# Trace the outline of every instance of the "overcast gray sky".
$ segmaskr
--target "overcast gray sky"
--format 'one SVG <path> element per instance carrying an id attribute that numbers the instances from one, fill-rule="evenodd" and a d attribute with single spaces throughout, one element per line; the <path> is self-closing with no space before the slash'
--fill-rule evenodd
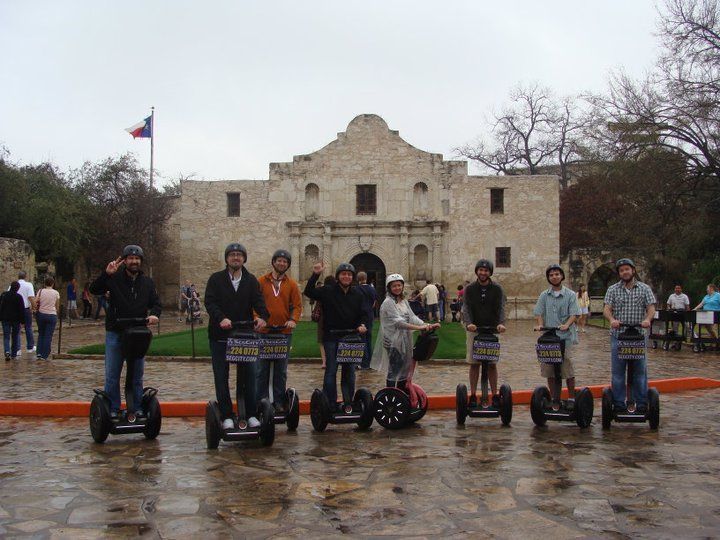
<path id="1" fill-rule="evenodd" d="M 328 144 L 358 113 L 379 113 L 409 144 L 453 158 L 453 148 L 476 138 L 484 129 L 488 112 L 501 105 L 516 82 L 541 82 L 561 94 L 604 90 L 609 71 L 620 68 L 637 77 L 650 70 L 657 54 L 656 15 L 653 0 L 557 1 L 334 1 L 126 1 L 120 2 L 3 0 L 0 4 L 0 49 L 3 53 L 0 89 L 0 143 L 11 151 L 11 160 L 29 164 L 49 159 L 64 168 L 132 151 L 146 167 L 149 163 L 149 140 L 134 139 L 123 130 L 149 115 L 152 104 L 156 107 L 155 168 L 166 178 L 194 174 L 197 179 L 267 178 L 269 162 L 292 160 L 293 155 L 308 153 Z"/>

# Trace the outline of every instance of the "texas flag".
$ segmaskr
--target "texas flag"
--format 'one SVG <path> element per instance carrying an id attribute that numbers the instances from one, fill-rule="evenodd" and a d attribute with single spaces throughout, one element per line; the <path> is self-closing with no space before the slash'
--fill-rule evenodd
<path id="1" fill-rule="evenodd" d="M 151 116 L 136 124 L 126 129 L 134 138 L 152 138 L 152 116 Z"/>

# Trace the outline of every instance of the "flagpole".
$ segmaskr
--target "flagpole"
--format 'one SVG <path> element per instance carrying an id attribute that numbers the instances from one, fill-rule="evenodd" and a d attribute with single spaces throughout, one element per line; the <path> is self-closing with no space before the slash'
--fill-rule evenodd
<path id="1" fill-rule="evenodd" d="M 153 273 L 153 267 L 152 263 L 154 251 L 153 224 L 152 220 L 154 219 L 154 197 L 153 193 L 154 175 L 154 133 L 155 129 L 154 110 L 154 105 L 151 108 L 151 137 L 150 170 L 149 177 L 150 199 L 151 218 L 149 240 L 150 246 L 149 246 L 151 255 L 150 260 L 150 264 L 148 270 L 149 275 L 152 279 Z"/>

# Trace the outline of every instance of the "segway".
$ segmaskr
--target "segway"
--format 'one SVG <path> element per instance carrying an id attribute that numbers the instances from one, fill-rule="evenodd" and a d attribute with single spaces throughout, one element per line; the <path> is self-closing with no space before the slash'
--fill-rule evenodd
<path id="1" fill-rule="evenodd" d="M 144 357 L 152 340 L 152 332 L 147 325 L 147 318 L 118 318 L 117 323 L 127 326 L 121 336 L 121 354 L 126 363 L 125 395 L 127 405 L 126 409 L 122 409 L 116 417 L 111 416 L 111 403 L 109 395 L 102 389 L 94 389 L 95 395 L 90 405 L 89 425 L 92 437 L 98 443 L 103 443 L 107 438 L 109 434 L 117 435 L 133 433 L 143 433 L 147 439 L 155 439 L 161 430 L 162 418 L 160 405 L 156 396 L 157 389 L 150 387 L 144 387 L 141 408 L 144 414 L 140 415 L 133 414 L 135 410 L 132 383 L 133 376 L 136 360 Z"/>
<path id="2" fill-rule="evenodd" d="M 471 405 L 468 400 L 468 392 L 466 384 L 458 384 L 456 388 L 456 420 L 458 425 L 465 425 L 466 417 L 479 418 L 500 418 L 502 425 L 506 426 L 511 423 L 513 408 L 511 387 L 507 384 L 501 384 L 498 399 L 489 399 L 489 379 L 488 372 L 490 362 L 498 362 L 500 355 L 500 346 L 495 327 L 478 327 L 478 332 L 473 341 L 472 360 L 481 362 L 481 398 L 479 403 Z"/>
<path id="3" fill-rule="evenodd" d="M 602 394 L 602 425 L 603 429 L 609 429 L 613 421 L 624 423 L 643 423 L 648 422 L 652 430 L 658 429 L 660 418 L 660 394 L 656 388 L 649 388 L 647 394 L 647 409 L 644 413 L 637 411 L 631 391 L 635 366 L 635 360 L 641 360 L 646 357 L 647 351 L 645 338 L 639 325 L 621 325 L 627 329 L 618 335 L 618 358 L 626 361 L 627 369 L 626 381 L 627 389 L 627 404 L 626 410 L 618 410 L 615 406 L 611 387 L 606 387 Z"/>
<path id="4" fill-rule="evenodd" d="M 250 427 L 247 420 L 247 413 L 243 396 L 237 396 L 238 415 L 233 417 L 233 427 L 225 430 L 222 427 L 222 416 L 217 400 L 210 400 L 206 406 L 205 424 L 206 430 L 206 441 L 208 449 L 217 449 L 221 440 L 228 442 L 233 441 L 260 440 L 263 446 L 273 445 L 275 434 L 274 409 L 269 400 L 263 398 L 258 404 L 256 415 L 260 423 L 259 427 Z M 233 323 L 233 328 L 227 340 L 226 361 L 235 364 L 252 363 L 257 362 L 261 341 L 253 331 L 254 321 L 238 321 Z"/>
<path id="5" fill-rule="evenodd" d="M 261 382 L 268 385 L 269 402 L 275 402 L 275 397 L 273 391 L 273 378 L 275 361 L 288 359 L 290 354 L 290 335 L 282 333 L 286 326 L 268 326 L 269 333 L 263 334 L 258 361 L 270 363 L 268 381 Z M 300 414 L 299 407 L 299 397 L 294 387 L 286 389 L 284 400 L 284 407 L 281 411 L 274 408 L 274 424 L 286 423 L 288 431 L 294 431 L 298 428 Z"/>
<path id="6" fill-rule="evenodd" d="M 424 390 L 417 384 L 410 382 L 417 401 L 414 407 L 412 405 L 407 380 L 397 381 L 387 380 L 387 386 L 376 393 L 374 401 L 374 416 L 376 421 L 386 429 L 400 429 L 421 419 L 426 414 L 428 407 L 428 398 Z M 428 332 L 422 332 L 418 337 L 413 348 L 412 361 L 408 375 L 411 379 L 417 362 L 423 362 L 429 360 L 437 347 L 439 339 L 434 329 Z"/>
<path id="7" fill-rule="evenodd" d="M 536 386 L 531 398 L 531 416 L 534 423 L 540 427 L 545 426 L 548 420 L 576 422 L 579 428 L 588 428 L 592 421 L 594 409 L 594 402 L 592 394 L 589 388 L 585 387 L 575 392 L 575 404 L 571 408 L 567 400 L 561 400 L 562 384 L 562 377 L 561 368 L 565 352 L 564 340 L 557 336 L 555 327 L 541 327 L 540 331 L 546 332 L 538 338 L 536 348 L 538 361 L 543 364 L 551 364 L 554 369 L 554 384 L 552 390 L 545 386 Z"/>
<path id="8" fill-rule="evenodd" d="M 351 401 L 347 400 L 348 396 L 343 396 L 343 401 L 331 405 L 325 393 L 320 389 L 316 388 L 311 396 L 310 407 L 311 421 L 314 429 L 319 432 L 323 432 L 329 424 L 356 424 L 359 430 L 365 430 L 371 426 L 374 416 L 373 396 L 369 390 L 361 388 L 356 391 Z M 364 354 L 365 342 L 355 328 L 344 330 L 329 330 L 331 334 L 338 336 L 336 358 L 338 364 L 346 364 L 359 365 L 362 361 Z"/>
<path id="9" fill-rule="evenodd" d="M 660 310 L 655 312 L 655 317 L 651 326 L 650 337 L 653 349 L 657 349 L 660 345 L 665 352 L 671 349 L 680 351 L 682 347 L 682 343 L 686 341 L 686 327 L 685 316 L 686 312 L 683 310 Z M 680 334 L 676 333 L 673 328 L 674 323 L 680 323 L 682 330 Z"/>

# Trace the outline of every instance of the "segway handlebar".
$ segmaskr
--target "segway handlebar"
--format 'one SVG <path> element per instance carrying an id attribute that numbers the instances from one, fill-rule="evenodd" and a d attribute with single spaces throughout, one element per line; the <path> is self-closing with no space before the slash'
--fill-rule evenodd
<path id="1" fill-rule="evenodd" d="M 329 330 L 329 333 L 335 335 L 344 335 L 354 333 L 359 333 L 357 329 L 358 328 L 353 328 L 349 329 L 333 329 Z"/>
<path id="2" fill-rule="evenodd" d="M 120 324 L 142 325 L 148 325 L 148 317 L 129 317 L 127 318 L 116 318 L 116 322 Z"/>
<path id="3" fill-rule="evenodd" d="M 286 329 L 287 329 L 287 325 L 268 325 L 263 328 L 263 330 L 268 330 L 268 333 L 278 333 Z"/>
<path id="4" fill-rule="evenodd" d="M 534 331 L 555 331 L 560 329 L 560 328 L 556 326 L 554 327 L 549 327 L 543 326 L 538 329 L 534 329 Z"/>
<path id="5" fill-rule="evenodd" d="M 255 321 L 253 320 L 242 320 L 240 321 L 233 321 L 232 323 L 232 327 L 235 328 L 250 328 L 254 327 Z"/>
<path id="6" fill-rule="evenodd" d="M 497 328 L 497 326 L 476 326 L 476 332 L 481 333 L 479 332 L 494 333 L 498 333 Z"/>
<path id="7" fill-rule="evenodd" d="M 644 329 L 641 324 L 628 324 L 621 322 L 620 323 L 620 327 L 622 328 L 635 329 L 640 329 L 640 330 Z"/>

